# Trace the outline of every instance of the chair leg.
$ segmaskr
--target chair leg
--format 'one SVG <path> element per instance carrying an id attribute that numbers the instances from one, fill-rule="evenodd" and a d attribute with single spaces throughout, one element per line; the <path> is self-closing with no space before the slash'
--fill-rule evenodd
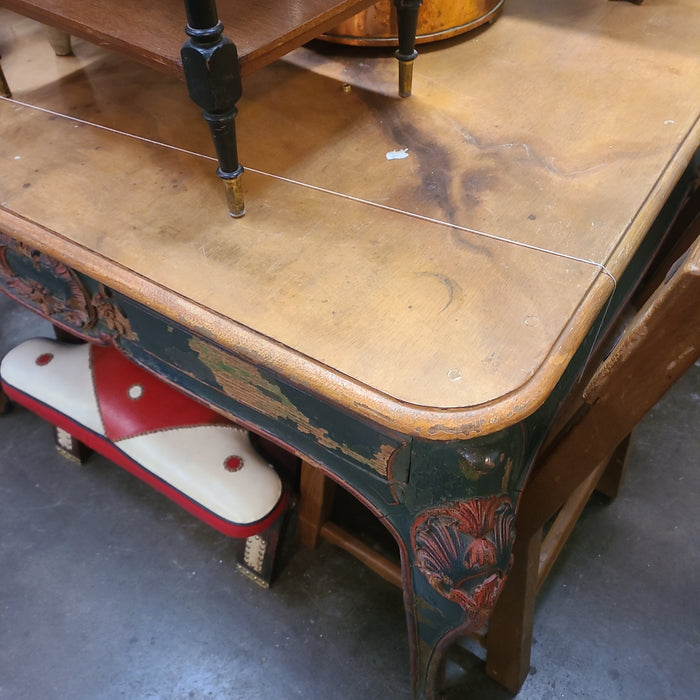
<path id="1" fill-rule="evenodd" d="M 539 562 L 542 539 L 542 528 L 526 537 L 515 537 L 513 555 L 513 565 L 493 612 L 489 619 L 486 641 L 487 656 L 486 661 L 486 674 L 512 692 L 517 693 L 529 673 L 535 605 L 538 581 Z"/>
<path id="2" fill-rule="evenodd" d="M 618 496 L 626 473 L 627 461 L 631 439 L 631 435 L 628 435 L 618 446 L 612 456 L 606 468 L 596 486 L 595 490 L 612 500 Z"/>
<path id="3" fill-rule="evenodd" d="M 513 692 L 517 692 L 528 675 L 530 662 L 530 650 L 537 592 L 544 582 L 580 516 L 593 491 L 605 478 L 608 473 L 620 478 L 615 482 L 618 489 L 623 474 L 619 465 L 623 464 L 629 441 L 627 438 L 615 451 L 609 461 L 605 461 L 592 470 L 583 483 L 572 489 L 544 539 L 542 520 L 528 523 L 516 523 L 516 532 L 520 524 L 523 534 L 514 546 L 514 566 L 490 620 L 486 641 L 487 653 L 486 673 Z M 531 494 L 526 490 L 523 498 L 529 498 Z M 534 527 L 539 527 L 534 534 L 530 534 Z"/>
<path id="4" fill-rule="evenodd" d="M 301 468 L 300 491 L 300 500 L 298 510 L 297 531 L 297 538 L 303 546 L 313 549 L 317 547 L 321 538 L 321 529 L 329 518 L 332 506 L 335 484 L 319 470 L 302 460 Z"/>

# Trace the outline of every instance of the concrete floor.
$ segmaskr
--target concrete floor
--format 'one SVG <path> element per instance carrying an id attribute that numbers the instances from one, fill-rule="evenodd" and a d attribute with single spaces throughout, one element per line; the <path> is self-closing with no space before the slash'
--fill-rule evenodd
<path id="1" fill-rule="evenodd" d="M 262 590 L 237 573 L 228 541 L 122 470 L 95 455 L 83 469 L 64 460 L 54 451 L 49 426 L 18 406 L 0 419 L 0 699 L 5 700 L 78 700 L 219 698 L 223 699 L 362 698 L 393 700 L 409 698 L 407 645 L 401 593 L 341 551 L 327 544 L 312 552 L 289 543 L 283 569 L 271 590 Z M 538 599 L 531 672 L 518 697 L 523 699 L 588 698 L 648 700 L 697 698 L 700 685 L 700 507 L 700 366 L 696 365 L 650 414 L 635 434 L 627 481 L 619 498 L 611 505 L 595 495 Z M 480 655 L 458 654 L 464 667 L 450 664 L 448 698 L 504 699 L 512 696 L 485 676 Z M 0 294 L 0 354 L 26 337 L 51 334 L 50 326 Z"/>

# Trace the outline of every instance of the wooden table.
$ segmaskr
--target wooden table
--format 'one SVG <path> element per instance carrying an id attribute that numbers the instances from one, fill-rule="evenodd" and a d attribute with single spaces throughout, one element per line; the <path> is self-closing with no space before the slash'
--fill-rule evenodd
<path id="1" fill-rule="evenodd" d="M 33 25 L 3 12 L 0 53 L 16 102 L 0 101 L 0 277 L 5 290 L 57 323 L 90 338 L 114 343 L 128 355 L 249 427 L 288 447 L 347 488 L 380 517 L 400 545 L 415 697 L 437 696 L 446 649 L 455 638 L 484 627 L 510 567 L 514 519 L 520 490 L 561 402 L 599 337 L 652 257 L 687 183 L 683 176 L 700 141 L 700 7 L 692 0 L 638 6 L 594 0 L 509 0 L 499 21 L 482 33 L 425 50 L 416 65 L 413 99 L 403 102 L 393 95 L 393 58 L 338 49 L 300 50 L 249 77 L 238 126 L 243 160 L 248 164 L 248 215 L 233 222 L 218 205 L 218 188 L 208 175 L 213 154 L 194 107 L 181 109 L 183 87 L 93 46 L 81 45 L 70 60 L 37 53 Z"/>

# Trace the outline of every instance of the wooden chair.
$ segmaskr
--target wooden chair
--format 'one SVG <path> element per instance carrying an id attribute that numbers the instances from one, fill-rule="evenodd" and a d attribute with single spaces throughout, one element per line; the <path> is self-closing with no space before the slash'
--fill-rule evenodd
<path id="1" fill-rule="evenodd" d="M 535 466 L 522 495 L 517 516 L 513 567 L 489 621 L 486 637 L 478 640 L 487 648 L 486 673 L 513 692 L 517 692 L 528 675 L 536 593 L 546 578 L 595 488 L 613 499 L 618 493 L 624 472 L 626 454 L 632 429 L 700 355 L 700 214 L 689 224 L 682 222 L 685 233 L 678 242 L 681 248 L 690 246 L 651 293 L 641 291 L 641 298 L 648 297 L 642 308 L 626 325 L 614 347 L 563 409 L 563 416 Z M 384 578 L 401 587 L 401 578 L 398 566 L 329 520 L 334 485 L 319 471 L 308 465 L 302 465 L 298 529 L 299 540 L 313 548 L 322 538 L 343 548 Z M 685 209 L 695 214 L 700 191 L 695 193 L 695 202 Z M 651 275 L 652 285 L 664 269 Z"/>
<path id="2" fill-rule="evenodd" d="M 628 325 L 609 356 L 603 361 L 582 393 L 582 408 L 570 424 L 563 428 L 541 457 L 525 489 L 519 506 L 513 568 L 489 623 L 487 642 L 487 673 L 514 692 L 519 689 L 528 673 L 536 591 L 541 587 L 594 488 L 613 498 L 617 495 L 624 471 L 625 457 L 630 434 L 640 420 L 675 382 L 700 356 L 700 220 L 698 215 L 693 226 L 694 242 Z M 542 537 L 544 526 L 558 513 L 546 536 Z"/>

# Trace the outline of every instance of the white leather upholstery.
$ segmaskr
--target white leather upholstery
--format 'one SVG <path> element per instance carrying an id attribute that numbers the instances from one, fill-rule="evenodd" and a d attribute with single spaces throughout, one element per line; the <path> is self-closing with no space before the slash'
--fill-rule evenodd
<path id="1" fill-rule="evenodd" d="M 245 525 L 265 518 L 278 504 L 282 494 L 282 485 L 278 474 L 253 449 L 244 430 L 216 415 L 216 424 L 179 427 L 147 432 L 135 431 L 133 435 L 111 442 L 138 465 L 213 514 L 235 524 Z M 0 365 L 0 374 L 4 382 L 23 394 L 46 405 L 107 440 L 105 427 L 100 414 L 100 399 L 96 396 L 91 365 L 91 346 L 66 344 L 49 339 L 38 338 L 23 342 L 8 353 Z"/>

